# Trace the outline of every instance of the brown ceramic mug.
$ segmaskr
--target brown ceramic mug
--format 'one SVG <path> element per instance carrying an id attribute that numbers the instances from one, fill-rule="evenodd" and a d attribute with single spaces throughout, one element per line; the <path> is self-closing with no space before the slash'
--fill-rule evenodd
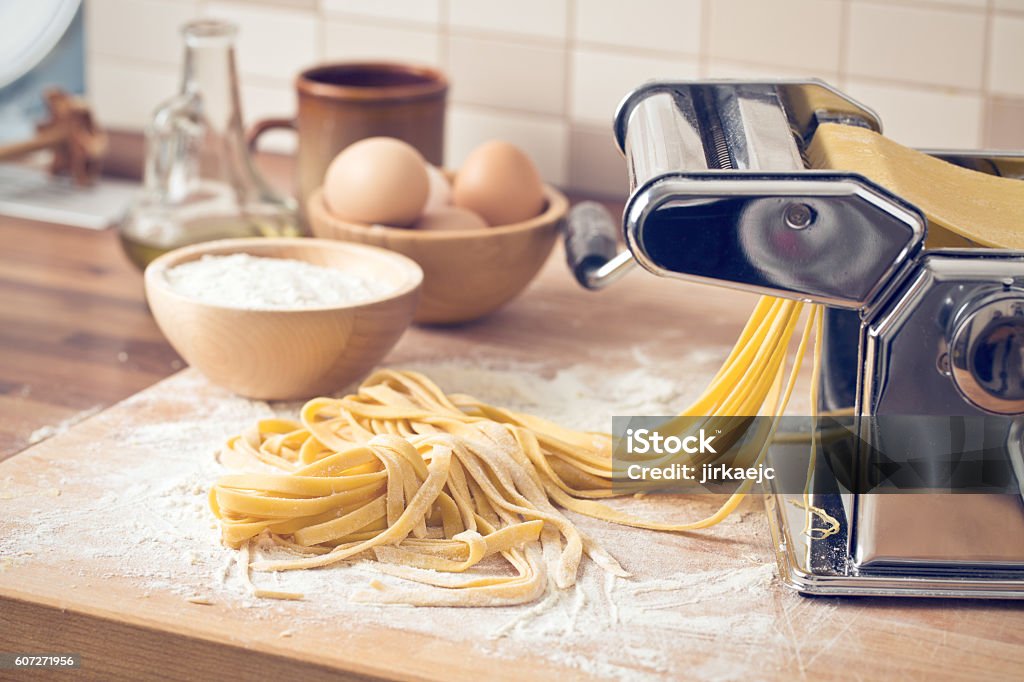
<path id="1" fill-rule="evenodd" d="M 275 128 L 293 129 L 298 133 L 297 172 L 299 206 L 304 206 L 309 195 L 321 185 L 328 165 L 337 153 L 355 141 L 374 136 L 387 136 L 402 139 L 417 148 L 428 162 L 440 166 L 443 160 L 445 111 L 448 82 L 441 72 L 433 68 L 381 62 L 351 62 L 316 66 L 301 72 L 296 79 L 298 109 L 295 117 L 265 119 L 254 125 L 249 131 L 249 146 L 254 148 L 261 134 Z"/>

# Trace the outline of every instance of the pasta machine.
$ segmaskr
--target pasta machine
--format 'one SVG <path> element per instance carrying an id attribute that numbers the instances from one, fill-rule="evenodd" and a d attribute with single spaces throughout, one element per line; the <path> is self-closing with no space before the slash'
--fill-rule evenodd
<path id="1" fill-rule="evenodd" d="M 627 248 L 619 251 L 616 226 L 593 215 L 594 206 L 575 209 L 567 224 L 565 253 L 580 284 L 598 290 L 637 264 L 653 274 L 826 305 L 817 408 L 847 435 L 829 444 L 820 424 L 821 448 L 807 452 L 817 463 L 807 487 L 810 503 L 840 521 L 840 531 L 828 537 L 805 533 L 806 511 L 798 485 L 775 482 L 765 496 L 777 558 L 784 581 L 803 594 L 1024 598 L 1024 459 L 1024 251 L 994 248 L 924 248 L 932 224 L 918 205 L 853 171 L 810 168 L 808 149 L 825 124 L 882 132 L 878 115 L 820 80 L 651 82 L 630 93 L 619 106 L 613 127 L 617 143 L 626 158 L 631 191 L 620 226 Z M 1020 180 L 1024 175 L 1024 157 L 1012 154 L 934 152 L 930 155 L 964 168 Z M 777 444 L 768 451 L 772 462 L 792 456 L 793 445 Z"/>

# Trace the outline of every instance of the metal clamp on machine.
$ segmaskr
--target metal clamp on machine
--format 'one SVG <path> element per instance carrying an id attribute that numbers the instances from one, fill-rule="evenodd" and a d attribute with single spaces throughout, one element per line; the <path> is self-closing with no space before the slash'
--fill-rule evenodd
<path id="1" fill-rule="evenodd" d="M 1024 504 L 1019 483 L 1024 477 L 1024 252 L 1002 248 L 925 249 L 932 217 L 912 202 L 851 169 L 812 168 L 807 154 L 820 127 L 850 126 L 880 133 L 881 124 L 874 112 L 818 81 L 756 82 L 704 81 L 651 83 L 631 93 L 618 108 L 614 133 L 627 161 L 632 192 L 623 215 L 622 230 L 628 250 L 616 253 L 618 228 L 591 205 L 570 213 L 565 246 L 570 265 L 583 287 L 600 289 L 638 263 L 653 274 L 826 305 L 818 410 L 849 415 L 857 439 L 853 478 L 836 475 L 836 467 L 818 466 L 809 487 L 813 503 L 840 521 L 841 531 L 824 539 L 803 534 L 804 510 L 782 492 L 766 496 L 780 570 L 787 583 L 806 594 L 942 596 L 1024 598 Z M 1009 483 L 998 490 L 964 484 L 964 490 L 950 490 L 949 456 L 980 446 Z M 917 479 L 895 494 L 877 481 L 865 483 L 882 448 L 912 462 Z M 933 157 L 976 171 L 1020 178 L 1020 156 L 936 152 Z M 772 445 L 771 457 L 787 457 L 784 445 Z"/>

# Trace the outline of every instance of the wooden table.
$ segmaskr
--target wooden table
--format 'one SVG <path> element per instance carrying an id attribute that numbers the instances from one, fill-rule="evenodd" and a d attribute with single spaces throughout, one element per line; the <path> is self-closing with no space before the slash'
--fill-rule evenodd
<path id="1" fill-rule="evenodd" d="M 30 443 L 126 397 L 183 367 L 182 362 L 163 338 L 149 314 L 143 295 L 141 274 L 124 258 L 114 230 L 96 231 L 0 217 L 0 461 L 18 452 Z"/>
<path id="2" fill-rule="evenodd" d="M 6 458 L 24 448 L 35 430 L 111 404 L 174 371 L 180 362 L 151 321 L 142 298 L 140 278 L 120 254 L 115 235 L 0 218 L 0 451 Z M 739 607 L 769 609 L 784 644 L 769 652 L 744 644 L 743 633 L 713 633 L 708 641 L 666 641 L 679 656 L 707 657 L 706 646 L 725 646 L 730 657 L 746 660 L 747 677 L 787 679 L 866 679 L 893 678 L 1020 679 L 1024 674 L 1024 608 L 1016 602 L 803 599 L 776 585 L 739 596 Z M 392 360 L 400 361 L 427 346 L 439 348 L 451 343 L 457 352 L 476 346 L 515 357 L 597 358 L 654 333 L 664 352 L 701 344 L 719 346 L 733 338 L 752 301 L 744 294 L 659 280 L 636 272 L 607 293 L 590 294 L 577 290 L 556 254 L 534 286 L 507 309 L 485 320 L 453 330 L 416 328 L 403 341 Z M 82 647 L 106 648 L 126 658 L 124 665 L 105 668 L 108 675 L 130 676 L 129 657 L 172 651 L 178 665 L 163 672 L 184 678 L 192 661 L 217 660 L 224 654 L 201 638 L 190 639 L 185 633 L 192 626 L 199 632 L 210 619 L 201 615 L 182 616 L 181 627 L 172 636 L 144 629 L 105 630 L 104 642 L 91 642 L 88 634 L 103 623 L 101 599 L 94 612 L 56 603 L 33 606 L 16 598 L 0 601 L 0 641 L 6 645 L 72 641 Z M 284 658 L 260 647 L 257 635 L 233 629 L 238 665 L 235 674 L 287 674 Z M 391 656 L 391 668 L 374 660 L 388 657 L 377 652 L 349 669 L 364 674 L 389 670 L 399 678 L 421 678 L 439 667 L 419 669 L 415 660 Z M 418 651 L 442 651 L 419 635 L 390 636 L 388 645 Z M 501 678 L 514 679 L 519 673 L 553 674 L 529 661 L 517 669 L 503 668 Z M 743 550 L 731 543 L 705 549 L 733 562 Z M 770 560 L 766 536 L 755 541 L 761 562 Z M 484 669 L 478 660 L 456 677 L 467 679 Z M 565 321 L 571 330 L 560 334 L 552 324 Z M 642 309 L 646 324 L 632 324 Z M 305 671 L 327 678 L 322 667 Z M 715 532 L 695 542 L 713 542 Z M 20 633 L 13 641 L 2 633 Z"/>

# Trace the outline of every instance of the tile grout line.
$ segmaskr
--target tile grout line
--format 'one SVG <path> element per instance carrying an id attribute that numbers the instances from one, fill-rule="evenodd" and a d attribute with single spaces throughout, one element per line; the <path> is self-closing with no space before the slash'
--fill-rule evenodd
<path id="1" fill-rule="evenodd" d="M 840 8 L 840 30 L 838 43 L 839 55 L 838 71 L 839 87 L 846 89 L 849 75 L 849 48 L 850 36 L 851 0 L 842 0 L 842 4 Z"/>
<path id="2" fill-rule="evenodd" d="M 446 74 L 449 72 L 450 61 L 450 45 L 449 45 L 451 33 L 450 26 L 450 4 L 449 0 L 440 0 L 438 7 L 439 14 L 436 32 L 438 39 L 438 50 L 436 56 L 440 70 Z M 451 87 L 451 82 L 449 82 L 449 90 Z"/>
<path id="3" fill-rule="evenodd" d="M 576 88 L 576 75 L 573 66 L 576 47 L 576 21 L 578 8 L 575 0 L 567 0 L 566 7 L 566 33 L 564 43 L 565 55 L 563 59 L 564 67 L 564 84 L 562 121 L 565 132 L 565 153 L 563 163 L 563 174 L 566 186 L 571 186 L 572 166 L 572 96 Z"/>
<path id="4" fill-rule="evenodd" d="M 978 147 L 991 147 L 993 99 L 990 87 L 992 44 L 994 30 L 995 8 L 995 0 L 987 0 L 984 30 L 981 79 L 982 97 L 982 110 L 979 123 L 979 128 L 976 132 L 978 137 L 977 142 Z"/>
<path id="5" fill-rule="evenodd" d="M 928 10 L 943 10 L 965 14 L 983 14 L 986 10 L 986 6 L 958 4 L 952 4 L 927 0 L 878 0 L 857 0 L 865 5 L 871 5 L 891 7 L 895 6 Z"/>
<path id="6" fill-rule="evenodd" d="M 333 12 L 325 16 L 329 19 L 345 19 L 360 24 L 383 28 L 404 29 L 414 31 L 430 32 L 434 28 L 446 29 L 448 33 L 484 40 L 504 39 L 511 42 L 517 42 L 527 45 L 539 47 L 558 48 L 566 42 L 561 39 L 512 31 L 464 26 L 452 26 L 450 22 L 450 13 L 442 13 L 436 27 L 424 22 L 397 19 L 390 17 L 368 15 L 345 12 Z M 450 9 L 447 2 L 438 5 L 446 10 Z"/>
<path id="7" fill-rule="evenodd" d="M 449 0 L 439 0 L 438 9 L 438 19 L 434 29 L 437 40 L 436 56 L 438 68 L 448 81 L 448 89 L 445 100 L 445 110 L 443 126 L 443 141 L 441 153 L 441 167 L 449 168 L 452 160 L 448 158 L 452 135 L 450 127 L 451 123 L 452 84 L 449 74 L 450 56 L 449 38 L 450 34 L 450 5 Z"/>
<path id="8" fill-rule="evenodd" d="M 327 57 L 327 21 L 322 2 L 316 2 L 314 13 L 316 24 L 316 37 L 317 43 L 315 50 L 318 62 L 326 61 Z"/>
<path id="9" fill-rule="evenodd" d="M 475 110 L 481 113 L 501 114 L 520 119 L 532 119 L 532 123 L 539 123 L 547 125 L 557 125 L 565 123 L 564 117 L 556 114 L 546 114 L 524 109 L 519 109 L 462 100 L 450 102 L 461 109 L 471 111 Z"/>
<path id="10" fill-rule="evenodd" d="M 929 82 L 860 74 L 847 71 L 846 77 L 850 79 L 883 85 L 902 86 L 924 90 L 935 93 L 939 92 L 963 95 L 976 95 L 981 94 L 980 88 L 972 88 L 946 85 Z M 729 59 L 719 59 L 719 63 L 727 65 L 754 68 L 784 68 L 793 72 L 794 67 L 777 64 L 759 63 L 745 60 Z"/>
<path id="11" fill-rule="evenodd" d="M 711 16 L 712 8 L 711 0 L 701 0 L 700 11 L 700 27 L 698 37 L 698 53 L 697 58 L 698 76 L 702 78 L 707 78 L 710 71 L 710 62 L 711 58 L 710 51 Z"/>

